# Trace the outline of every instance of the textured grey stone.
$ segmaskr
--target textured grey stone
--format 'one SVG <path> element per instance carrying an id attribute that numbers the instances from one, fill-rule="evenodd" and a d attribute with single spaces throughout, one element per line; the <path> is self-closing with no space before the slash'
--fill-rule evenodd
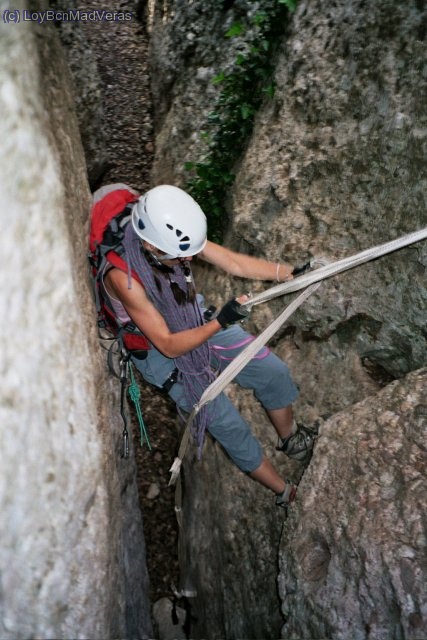
<path id="1" fill-rule="evenodd" d="M 301 0 L 283 39 L 275 72 L 276 90 L 273 100 L 266 101 L 257 116 L 254 133 L 237 168 L 237 178 L 227 205 L 232 223 L 226 241 L 229 247 L 273 260 L 301 263 L 313 255 L 333 261 L 426 226 L 426 108 L 425 25 L 427 8 L 421 3 L 380 0 L 376 2 Z M 425 331 L 427 244 L 423 242 L 326 282 L 275 338 L 274 348 L 290 365 L 301 391 L 296 414 L 308 423 L 320 414 L 334 414 L 349 407 L 348 420 L 353 416 L 351 405 L 375 394 L 388 383 L 426 365 L 426 335 Z M 184 527 L 182 538 L 183 588 L 197 589 L 198 635 L 205 637 L 274 637 L 277 632 L 276 559 L 281 522 L 264 490 L 237 472 L 218 447 L 208 442 L 202 461 L 187 460 L 185 471 Z M 214 8 L 198 0 L 191 3 L 155 2 L 152 19 L 153 93 L 158 119 L 153 182 L 184 183 L 183 162 L 200 158 L 205 150 L 199 135 L 217 94 L 209 79 L 232 63 L 239 41 L 218 47 L 226 27 L 249 7 L 243 2 L 218 3 Z M 402 623 L 383 631 L 381 615 L 363 619 L 364 605 L 372 612 L 371 594 L 376 592 L 368 572 L 391 566 L 388 558 L 377 563 L 380 546 L 372 545 L 374 567 L 364 558 L 362 549 L 349 556 L 342 581 L 358 576 L 360 590 L 352 589 L 348 608 L 327 613 L 302 604 L 288 625 L 295 637 L 319 638 L 331 628 L 340 633 L 352 611 L 360 634 L 359 620 L 366 620 L 363 637 L 417 637 L 424 613 L 409 604 Z M 420 598 L 419 576 L 426 577 L 420 561 L 404 556 L 414 551 L 408 539 L 417 526 L 411 518 L 389 525 L 390 545 L 402 562 L 405 587 L 396 597 L 391 588 L 399 583 L 394 577 L 382 582 L 381 605 L 395 621 L 406 592 L 415 601 Z M 404 509 L 419 512 L 419 494 L 412 496 L 412 477 L 408 474 L 382 475 L 375 497 L 378 521 L 402 507 L 399 491 L 408 498 Z M 271 429 L 249 393 L 231 390 L 231 395 L 251 423 L 279 470 L 297 480 L 300 469 L 276 457 Z M 195 275 L 209 303 L 218 304 L 248 289 L 249 283 L 218 275 L 211 269 L 200 268 Z M 370 495 L 372 474 L 354 468 L 353 457 L 342 459 L 343 475 L 349 468 L 345 495 L 333 494 L 331 517 L 343 501 L 352 504 L 363 495 Z M 332 565 L 326 537 L 306 541 L 309 577 L 298 576 L 302 593 Z M 313 487 L 309 489 L 305 477 L 298 498 L 306 505 L 305 493 L 309 491 L 311 514 L 324 497 L 316 485 L 334 457 L 321 442 L 313 469 Z M 282 310 L 285 299 L 255 308 L 251 318 L 251 328 L 257 333 Z M 378 396 L 378 412 L 387 417 L 389 397 L 391 386 Z M 409 396 L 419 393 L 417 378 L 409 376 L 403 384 Z M 288 561 L 294 567 L 305 552 L 295 543 Z M 371 435 L 376 455 L 380 456 L 379 436 Z M 264 290 L 265 284 L 250 283 L 252 291 Z M 344 593 L 337 570 L 335 590 Z M 298 636 L 298 629 L 310 629 L 307 636 Z M 186 30 L 196 36 L 185 39 Z"/>
<path id="2" fill-rule="evenodd" d="M 338 3 L 330 8 L 321 2 L 301 3 L 298 8 L 289 37 L 277 64 L 275 99 L 260 112 L 256 130 L 239 172 L 233 199 L 233 231 L 228 240 L 232 246 L 276 259 L 297 263 L 312 255 L 332 261 L 426 226 L 427 220 L 425 199 L 426 187 L 425 142 L 415 133 L 426 125 L 426 109 L 420 95 L 425 91 L 424 43 L 416 38 L 426 15 L 411 4 L 380 2 L 366 10 L 358 3 Z M 278 350 L 287 357 L 301 382 L 305 412 L 311 406 L 321 413 L 332 413 L 426 362 L 425 309 L 427 304 L 424 284 L 427 246 L 423 242 L 326 282 L 287 326 L 292 339 L 282 340 Z M 257 311 L 255 321 L 261 326 L 280 309 L 279 301 Z M 318 380 L 329 380 L 327 388 Z"/>
<path id="3" fill-rule="evenodd" d="M 95 56 L 89 41 L 82 22 L 76 21 L 59 21 L 57 25 L 59 35 L 71 74 L 76 111 L 84 150 L 89 182 L 93 191 L 97 185 L 100 178 L 107 168 L 109 163 L 106 147 L 106 138 L 108 134 L 108 126 L 103 104 L 102 84 Z M 54 0 L 49 4 L 55 11 L 75 11 L 82 8 L 77 0 L 72 0 L 65 2 L 61 0 Z"/>
<path id="4" fill-rule="evenodd" d="M 197 461 L 190 453 L 185 461 L 183 476 L 184 500 L 180 550 L 181 580 L 180 589 L 197 593 L 196 597 L 190 599 L 195 618 L 192 627 L 192 638 L 279 638 L 281 624 L 280 607 L 276 588 L 277 568 L 277 553 L 284 513 L 274 507 L 274 497 L 239 471 L 224 455 L 219 445 L 208 439 L 201 460 Z M 266 419 L 252 407 L 248 394 L 246 408 L 251 414 L 252 422 L 266 447 L 268 455 L 286 477 L 293 465 L 282 455 L 276 455 L 273 449 L 272 427 L 266 429 Z M 241 408 L 245 412 L 245 399 L 240 396 Z"/>
<path id="5" fill-rule="evenodd" d="M 425 46 L 422 40 L 426 9 L 417 4 L 383 0 L 368 8 L 356 1 L 329 5 L 324 2 L 300 2 L 282 45 L 276 68 L 276 92 L 273 100 L 268 100 L 258 115 L 255 131 L 238 169 L 237 178 L 229 203 L 232 225 L 226 242 L 231 247 L 268 258 L 300 263 L 312 256 L 335 260 L 426 226 L 426 111 L 423 97 L 426 87 Z M 387 382 L 425 364 L 426 354 L 425 317 L 426 295 L 423 283 L 427 262 L 425 241 L 327 282 L 288 324 L 287 339 L 279 340 L 278 349 L 288 359 L 304 387 L 304 414 L 332 413 L 374 391 Z M 183 161 L 198 159 L 204 150 L 198 135 L 208 111 L 213 109 L 217 90 L 209 81 L 198 78 L 197 70 L 208 57 L 211 77 L 230 66 L 240 42 L 223 38 L 227 26 L 249 7 L 234 2 L 227 12 L 219 5 L 211 11 L 199 1 L 188 4 L 162 3 L 163 13 L 152 28 L 155 112 L 162 113 L 158 126 L 153 181 L 183 182 Z M 202 289 L 214 301 L 239 293 L 248 285 L 206 277 Z M 259 331 L 286 300 L 258 307 L 253 315 L 253 327 Z M 184 35 L 191 23 L 191 31 L 199 34 L 189 57 Z M 327 395 L 316 379 L 331 379 Z M 162 83 L 170 73 L 170 92 Z"/>
<path id="6" fill-rule="evenodd" d="M 220 71 L 230 70 L 238 54 L 248 50 L 255 34 L 253 28 L 247 30 L 244 37 L 229 38 L 224 35 L 232 25 L 247 16 L 254 16 L 262 3 L 240 0 L 230 3 L 209 3 L 198 0 L 191 2 L 168 0 L 149 3 L 150 14 L 149 18 L 153 101 L 155 107 L 153 111 L 156 134 L 156 150 L 153 169 L 154 183 L 171 183 L 178 184 L 185 180 L 184 164 L 188 161 L 198 161 L 207 150 L 199 133 L 205 129 L 209 113 L 215 110 L 215 101 L 222 87 L 211 82 Z"/>
<path id="7" fill-rule="evenodd" d="M 119 450 L 121 427 L 117 420 L 116 389 L 108 387 L 94 325 L 94 312 L 88 285 L 85 254 L 89 192 L 67 69 L 53 26 L 26 22 L 18 24 L 0 22 L 0 103 L 1 107 L 0 188 L 2 196 L 1 225 L 1 330 L 0 475 L 0 636 L 6 640 L 19 637 L 76 638 L 148 637 L 152 634 L 147 598 L 148 588 L 141 517 L 138 505 L 133 463 L 120 460 Z M 0 15 L 9 6 L 2 1 Z"/>
<path id="8" fill-rule="evenodd" d="M 391 384 L 375 395 L 336 415 L 324 424 L 311 464 L 300 485 L 299 499 L 284 527 L 280 556 L 279 589 L 286 621 L 281 637 L 291 640 L 303 638 L 373 638 L 377 639 L 424 638 L 427 634 L 426 605 L 427 599 L 425 550 L 426 546 L 425 525 L 426 498 L 427 372 L 426 368 Z"/>
<path id="9" fill-rule="evenodd" d="M 185 610 L 178 606 L 173 607 L 173 602 L 168 598 L 164 597 L 154 603 L 153 608 L 153 620 L 157 630 L 157 637 L 161 640 L 185 640 L 187 637 L 182 628 L 185 622 L 186 614 Z M 173 623 L 175 619 L 177 623 Z"/>

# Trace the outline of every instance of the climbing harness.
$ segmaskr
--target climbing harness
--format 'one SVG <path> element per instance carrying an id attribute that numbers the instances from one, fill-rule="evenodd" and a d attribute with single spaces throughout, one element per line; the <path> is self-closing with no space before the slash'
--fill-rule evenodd
<path id="1" fill-rule="evenodd" d="M 129 354 L 123 350 L 120 362 L 120 377 L 121 389 L 120 412 L 124 425 L 122 435 L 123 441 L 121 457 L 127 459 L 129 456 L 129 436 L 127 428 L 127 419 L 124 405 L 127 385 L 128 381 L 128 375 Z"/>
<path id="2" fill-rule="evenodd" d="M 200 326 L 203 322 L 201 309 L 196 302 L 195 289 L 193 283 L 188 283 L 186 269 L 180 262 L 172 266 L 167 267 L 167 273 L 162 274 L 152 267 L 149 258 L 145 252 L 141 252 L 141 243 L 130 224 L 126 229 L 123 242 L 126 258 L 130 267 L 139 277 L 149 298 L 161 315 L 168 319 L 167 323 L 171 333 L 176 333 L 192 327 Z M 208 387 L 214 376 L 210 366 L 210 354 L 209 345 L 205 342 L 195 348 L 174 358 L 174 363 L 179 371 L 179 380 L 183 387 L 183 393 L 190 406 L 197 402 L 204 389 Z M 193 424 L 193 435 L 201 453 L 208 421 L 208 408 L 201 410 Z M 191 269 L 188 263 L 188 268 L 191 275 Z"/>
<path id="3" fill-rule="evenodd" d="M 194 405 L 186 423 L 178 453 L 170 469 L 171 477 L 168 485 L 174 485 L 180 473 L 182 462 L 188 445 L 191 425 L 197 414 L 203 406 L 219 395 L 224 389 L 253 357 L 272 337 L 298 308 L 304 303 L 307 298 L 319 288 L 321 281 L 342 272 L 427 238 L 427 227 L 381 245 L 365 250 L 347 258 L 328 264 L 324 260 L 314 259 L 310 265 L 318 268 L 308 273 L 301 275 L 293 280 L 274 286 L 265 291 L 250 297 L 243 305 L 251 307 L 279 296 L 306 288 L 294 301 L 289 304 L 275 320 L 237 356 L 203 393 L 198 402 Z"/>
<path id="4" fill-rule="evenodd" d="M 319 288 L 320 282 L 310 286 L 279 315 L 273 322 L 240 353 L 203 393 L 198 403 L 194 405 L 186 424 L 178 453 L 170 469 L 171 477 L 169 482 L 169 486 L 174 485 L 179 474 L 183 458 L 187 448 L 189 440 L 191 426 L 194 419 L 201 407 L 206 404 L 219 395 L 222 391 L 234 378 L 239 372 L 265 345 L 284 323 L 294 312 L 313 292 Z"/>
<path id="5" fill-rule="evenodd" d="M 162 385 L 162 390 L 166 393 L 168 393 L 173 386 L 177 381 L 179 372 L 177 368 L 175 368 L 164 382 Z"/>

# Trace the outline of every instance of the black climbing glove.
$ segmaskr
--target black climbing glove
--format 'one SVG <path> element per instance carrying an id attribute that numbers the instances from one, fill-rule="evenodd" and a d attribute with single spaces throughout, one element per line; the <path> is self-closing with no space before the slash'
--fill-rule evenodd
<path id="1" fill-rule="evenodd" d="M 216 318 L 223 328 L 225 328 L 248 317 L 250 312 L 249 308 L 240 304 L 236 299 L 232 299 L 225 304 L 219 312 Z"/>
<path id="2" fill-rule="evenodd" d="M 308 262 L 300 266 L 295 266 L 292 272 L 293 277 L 294 276 L 298 276 L 303 274 L 311 268 L 311 262 Z"/>

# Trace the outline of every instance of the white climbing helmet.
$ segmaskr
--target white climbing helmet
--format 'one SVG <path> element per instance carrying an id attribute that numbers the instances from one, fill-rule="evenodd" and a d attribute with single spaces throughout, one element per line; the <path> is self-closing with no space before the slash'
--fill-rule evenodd
<path id="1" fill-rule="evenodd" d="M 192 197 L 180 188 L 169 185 L 161 185 L 151 189 L 137 200 L 132 212 L 132 225 L 138 236 L 167 254 L 160 259 L 173 259 L 179 257 L 193 256 L 203 249 L 207 240 L 207 225 L 206 218 L 201 208 Z"/>

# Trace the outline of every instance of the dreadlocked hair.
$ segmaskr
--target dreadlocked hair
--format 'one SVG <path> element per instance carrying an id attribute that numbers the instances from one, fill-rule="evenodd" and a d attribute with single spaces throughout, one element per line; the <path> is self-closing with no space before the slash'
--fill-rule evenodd
<path id="1" fill-rule="evenodd" d="M 194 284 L 191 279 L 187 281 L 187 277 L 191 275 L 191 272 L 187 262 L 179 265 L 186 277 L 186 282 L 187 286 L 185 292 L 176 282 L 171 279 L 171 274 L 175 273 L 173 268 L 160 262 L 148 251 L 144 249 L 144 253 L 150 266 L 154 268 L 154 281 L 159 292 L 162 292 L 162 281 L 167 280 L 172 291 L 175 301 L 181 306 L 187 303 L 194 303 L 196 299 L 196 293 Z M 159 275 L 162 274 L 163 278 Z"/>

